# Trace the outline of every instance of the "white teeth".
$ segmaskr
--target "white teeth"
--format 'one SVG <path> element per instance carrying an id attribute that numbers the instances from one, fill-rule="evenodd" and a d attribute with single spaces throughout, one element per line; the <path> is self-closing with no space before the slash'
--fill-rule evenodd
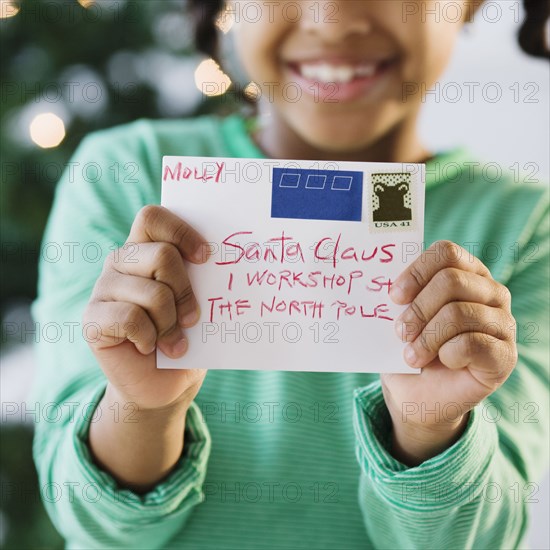
<path id="1" fill-rule="evenodd" d="M 327 64 L 322 64 L 318 66 L 318 77 L 321 81 L 328 82 L 335 82 L 338 77 L 339 77 L 336 69 Z"/>
<path id="2" fill-rule="evenodd" d="M 351 67 L 341 66 L 335 69 L 335 73 L 337 76 L 336 81 L 341 82 L 347 82 L 351 81 L 354 77 L 355 73 L 354 69 Z"/>
<path id="3" fill-rule="evenodd" d="M 339 83 L 346 83 L 350 82 L 357 77 L 364 77 L 373 76 L 376 71 L 376 64 L 365 64 L 356 66 L 346 65 L 333 66 L 326 63 L 314 64 L 303 63 L 299 67 L 301 73 L 306 79 L 313 80 L 317 80 L 326 83 L 334 82 Z"/>
<path id="4" fill-rule="evenodd" d="M 356 71 L 357 75 L 360 76 L 373 76 L 376 71 L 376 67 L 373 63 L 369 65 L 363 65 L 358 67 Z"/>
<path id="5" fill-rule="evenodd" d="M 302 65 L 301 68 L 301 73 L 305 78 L 310 79 L 315 79 L 317 72 L 316 67 L 312 65 Z"/>

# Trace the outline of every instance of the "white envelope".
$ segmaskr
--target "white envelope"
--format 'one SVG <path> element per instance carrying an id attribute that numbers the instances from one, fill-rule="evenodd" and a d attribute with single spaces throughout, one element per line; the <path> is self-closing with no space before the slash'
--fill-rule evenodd
<path id="1" fill-rule="evenodd" d="M 187 331 L 189 350 L 183 358 L 174 360 L 157 351 L 157 368 L 201 368 L 340 372 L 419 373 L 407 365 L 402 357 L 404 345 L 395 333 L 395 320 L 406 307 L 393 304 L 388 295 L 391 282 L 422 253 L 424 218 L 424 165 L 414 164 L 296 161 L 287 160 L 185 157 L 164 157 L 162 175 L 162 204 L 198 230 L 209 243 L 211 255 L 203 265 L 187 264 L 190 280 L 201 309 L 200 323 Z"/>

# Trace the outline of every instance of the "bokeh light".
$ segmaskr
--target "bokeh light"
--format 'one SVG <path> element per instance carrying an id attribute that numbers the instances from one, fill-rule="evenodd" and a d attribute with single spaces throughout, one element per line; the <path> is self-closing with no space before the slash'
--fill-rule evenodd
<path id="1" fill-rule="evenodd" d="M 215 22 L 217 28 L 225 34 L 231 29 L 235 21 L 233 12 L 231 10 L 228 3 L 226 3 L 226 7 L 218 16 Z"/>
<path id="2" fill-rule="evenodd" d="M 244 91 L 244 95 L 248 98 L 253 101 L 257 101 L 260 98 L 261 94 L 261 90 L 259 86 L 254 82 L 252 81 L 245 87 Z"/>
<path id="3" fill-rule="evenodd" d="M 58 146 L 61 143 L 65 136 L 65 126 L 62 119 L 55 114 L 50 112 L 51 113 L 43 113 L 35 116 L 30 125 L 30 131 L 31 139 L 39 146 L 43 148 L 50 148 Z"/>
<path id="4" fill-rule="evenodd" d="M 231 84 L 231 79 L 221 70 L 219 65 L 212 59 L 208 59 L 201 62 L 198 66 L 195 72 L 195 83 L 198 89 L 205 95 L 210 97 L 222 95 L 226 92 Z"/>
<path id="5" fill-rule="evenodd" d="M 16 15 L 20 10 L 19 6 L 18 6 L 17 2 L 12 1 L 8 0 L 0 0 L 0 19 L 4 19 L 12 17 Z"/>

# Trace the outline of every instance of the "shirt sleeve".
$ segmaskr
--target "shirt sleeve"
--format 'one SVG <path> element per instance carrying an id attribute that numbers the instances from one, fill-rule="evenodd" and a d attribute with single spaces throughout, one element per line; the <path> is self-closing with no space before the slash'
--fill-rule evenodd
<path id="1" fill-rule="evenodd" d="M 41 412 L 36 424 L 33 453 L 39 477 L 40 490 L 48 514 L 70 548 L 161 548 L 182 528 L 194 508 L 203 498 L 202 490 L 211 446 L 209 431 L 198 407 L 193 403 L 186 418 L 184 451 L 173 471 L 160 484 L 143 496 L 118 487 L 114 478 L 96 466 L 90 455 L 87 444 L 89 425 L 101 415 L 114 415 L 115 421 L 131 421 L 131 411 L 97 408 L 106 387 L 106 380 L 86 342 L 97 334 L 94 326 L 83 326 L 81 319 L 93 287 L 108 253 L 124 243 L 136 213 L 144 204 L 158 203 L 159 191 L 154 185 L 156 168 L 145 155 L 138 139 L 127 137 L 140 135 L 140 121 L 129 132 L 119 129 L 107 131 L 85 138 L 65 170 L 57 189 L 54 204 L 42 244 L 38 298 L 33 305 L 33 314 L 39 337 L 36 346 L 37 371 L 30 400 Z"/>
<path id="2" fill-rule="evenodd" d="M 458 441 L 442 453 L 415 467 L 408 467 L 396 460 L 390 453 L 391 418 L 384 402 L 380 380 L 356 391 L 354 397 L 354 426 L 356 437 L 356 454 L 361 470 L 359 499 L 368 537 L 375 548 L 516 548 L 521 545 L 528 524 L 527 504 L 537 502 L 538 482 L 548 465 L 549 411 L 548 393 L 549 321 L 548 286 L 550 258 L 548 200 L 532 215 L 530 232 L 522 234 L 520 251 L 510 280 L 506 283 L 512 294 L 512 311 L 517 323 L 518 363 L 508 380 L 495 392 L 471 411 L 467 427 Z"/>

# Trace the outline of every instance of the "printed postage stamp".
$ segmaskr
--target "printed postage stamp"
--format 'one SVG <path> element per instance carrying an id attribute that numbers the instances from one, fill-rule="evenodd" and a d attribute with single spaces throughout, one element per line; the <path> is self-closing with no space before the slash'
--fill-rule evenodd
<path id="1" fill-rule="evenodd" d="M 409 231 L 414 228 L 414 188 L 412 184 L 410 173 L 374 173 L 371 180 L 370 209 L 370 229 L 375 232 L 380 231 L 396 230 Z"/>

